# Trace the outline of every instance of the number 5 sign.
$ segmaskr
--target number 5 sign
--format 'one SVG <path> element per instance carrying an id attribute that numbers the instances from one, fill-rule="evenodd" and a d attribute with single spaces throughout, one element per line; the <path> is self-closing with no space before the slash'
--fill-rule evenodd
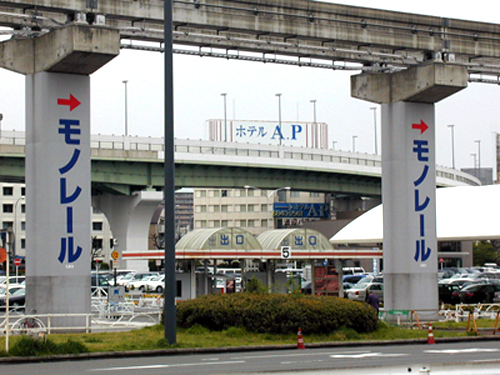
<path id="1" fill-rule="evenodd" d="M 289 246 L 282 246 L 281 249 L 281 258 L 284 259 L 289 259 L 291 256 L 291 247 Z"/>

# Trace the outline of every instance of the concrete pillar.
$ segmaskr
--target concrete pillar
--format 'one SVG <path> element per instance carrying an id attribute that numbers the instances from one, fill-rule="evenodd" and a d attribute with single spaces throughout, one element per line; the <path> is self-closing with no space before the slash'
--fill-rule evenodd
<path id="1" fill-rule="evenodd" d="M 105 194 L 94 196 L 92 200 L 93 206 L 103 212 L 108 219 L 113 236 L 117 241 L 117 248 L 120 253 L 124 251 L 146 250 L 149 246 L 149 233 L 152 215 L 162 200 L 163 196 L 162 192 L 152 191 L 139 191 L 130 196 Z M 123 265 L 121 261 L 119 267 L 127 269 L 148 270 L 148 260 L 142 260 L 136 261 L 132 260 Z"/>
<path id="2" fill-rule="evenodd" d="M 27 290 L 26 303 L 28 313 L 83 314 L 69 318 L 53 318 L 52 325 L 58 327 L 85 327 L 86 314 L 90 312 L 90 209 L 90 74 L 119 54 L 119 32 L 105 29 L 71 25 L 54 31 L 38 38 L 14 39 L 0 43 L 0 66 L 26 75 L 26 151 L 27 221 L 26 236 L 27 240 L 26 259 Z"/>
<path id="3" fill-rule="evenodd" d="M 396 73 L 388 74 L 364 74 L 352 77 L 351 84 L 351 92 L 354 97 L 382 104 L 382 191 L 384 235 L 383 243 L 384 257 L 384 311 L 397 310 L 416 311 L 420 320 L 436 319 L 438 314 L 437 263 L 436 209 L 435 194 L 436 183 L 435 160 L 435 112 L 434 103 L 466 87 L 468 75 L 465 68 L 441 63 L 431 63 Z"/>

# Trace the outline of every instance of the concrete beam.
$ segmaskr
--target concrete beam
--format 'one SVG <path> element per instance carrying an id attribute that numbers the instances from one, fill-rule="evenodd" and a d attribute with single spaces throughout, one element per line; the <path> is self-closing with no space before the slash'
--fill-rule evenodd
<path id="1" fill-rule="evenodd" d="M 44 71 L 51 72 L 90 75 L 119 54 L 120 38 L 119 31 L 100 27 L 93 27 L 86 25 L 71 25 L 67 27 L 55 30 L 38 38 L 30 39 L 13 39 L 0 43 L 0 67 L 26 75 Z"/>
<path id="2" fill-rule="evenodd" d="M 414 67 L 396 73 L 388 74 L 366 74 L 356 75 L 351 77 L 351 96 L 360 99 L 376 103 L 394 103 L 402 101 L 432 104 L 437 102 L 467 87 L 468 73 L 465 67 L 451 64 L 439 63 L 431 63 Z"/>

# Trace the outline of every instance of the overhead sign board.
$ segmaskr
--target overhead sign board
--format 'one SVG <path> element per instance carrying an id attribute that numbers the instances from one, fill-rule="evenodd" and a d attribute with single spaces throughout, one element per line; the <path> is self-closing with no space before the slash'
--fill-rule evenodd
<path id="1" fill-rule="evenodd" d="M 273 216 L 277 218 L 330 218 L 329 204 L 313 203 L 282 203 L 278 202 L 273 204 Z"/>

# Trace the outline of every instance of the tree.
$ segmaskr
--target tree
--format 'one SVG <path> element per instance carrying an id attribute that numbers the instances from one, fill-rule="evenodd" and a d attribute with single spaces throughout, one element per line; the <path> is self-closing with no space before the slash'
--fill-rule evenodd
<path id="1" fill-rule="evenodd" d="M 499 252 L 500 245 L 500 241 L 494 240 L 496 241 L 491 241 L 478 241 L 474 243 L 473 251 L 474 263 L 475 266 L 481 266 L 487 263 L 497 263 L 500 258 L 500 250 Z"/>

